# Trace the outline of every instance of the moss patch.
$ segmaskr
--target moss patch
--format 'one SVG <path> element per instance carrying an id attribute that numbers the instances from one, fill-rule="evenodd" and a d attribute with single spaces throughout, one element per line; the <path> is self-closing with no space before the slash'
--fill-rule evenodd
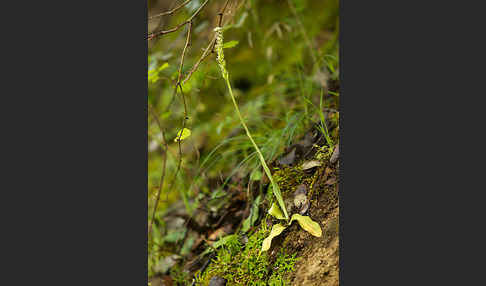
<path id="1" fill-rule="evenodd" d="M 268 235 L 268 231 L 262 227 L 250 236 L 244 247 L 238 239 L 218 250 L 217 255 L 208 268 L 202 275 L 197 275 L 196 285 L 209 285 L 211 278 L 216 276 L 226 279 L 228 286 L 233 285 L 285 285 L 286 279 L 284 276 L 294 270 L 297 259 L 294 255 L 287 254 L 282 250 L 272 264 L 267 253 L 260 253 L 261 245 L 264 238 Z"/>

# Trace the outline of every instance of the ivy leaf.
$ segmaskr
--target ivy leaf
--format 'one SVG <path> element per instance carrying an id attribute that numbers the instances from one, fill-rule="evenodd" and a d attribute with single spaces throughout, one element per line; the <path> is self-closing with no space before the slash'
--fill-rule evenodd
<path id="1" fill-rule="evenodd" d="M 316 222 L 312 220 L 309 216 L 303 216 L 299 214 L 294 214 L 291 218 L 291 223 L 292 221 L 297 220 L 300 226 L 305 230 L 314 236 L 319 237 L 323 236 L 322 235 L 322 231 L 320 225 Z"/>
<path id="2" fill-rule="evenodd" d="M 264 240 L 262 244 L 262 248 L 260 252 L 266 251 L 270 249 L 272 239 L 277 236 L 281 234 L 286 227 L 287 226 L 285 226 L 281 224 L 275 224 L 273 226 L 269 236 L 266 238 Z"/>
<path id="3" fill-rule="evenodd" d="M 178 142 L 179 140 L 181 141 L 187 138 L 191 135 L 191 130 L 186 128 L 182 129 L 184 130 L 178 132 L 176 138 L 175 137 L 174 142 Z"/>
<path id="4" fill-rule="evenodd" d="M 236 46 L 237 44 L 238 46 L 239 41 L 233 40 L 234 41 L 230 41 L 223 44 L 223 49 L 226 48 L 231 48 Z"/>
<path id="5" fill-rule="evenodd" d="M 274 202 L 268 212 L 269 214 L 278 219 L 284 220 L 285 218 L 279 207 L 278 207 Z"/>

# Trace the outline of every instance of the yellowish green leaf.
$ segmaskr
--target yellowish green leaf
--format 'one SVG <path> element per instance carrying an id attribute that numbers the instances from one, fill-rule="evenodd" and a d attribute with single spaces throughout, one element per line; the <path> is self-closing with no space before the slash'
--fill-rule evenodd
<path id="1" fill-rule="evenodd" d="M 262 172 L 258 169 L 256 169 L 251 173 L 250 178 L 250 180 L 254 181 L 258 181 L 261 180 L 262 176 Z"/>
<path id="2" fill-rule="evenodd" d="M 266 251 L 270 249 L 272 239 L 277 236 L 281 234 L 286 227 L 287 226 L 285 226 L 281 224 L 275 224 L 273 226 L 269 236 L 266 238 L 264 240 L 262 244 L 262 248 L 260 252 Z"/>
<path id="3" fill-rule="evenodd" d="M 236 46 L 237 44 L 238 46 L 239 41 L 233 40 L 234 41 L 230 41 L 223 44 L 223 48 L 231 48 Z"/>
<path id="4" fill-rule="evenodd" d="M 158 72 L 160 72 L 169 67 L 169 65 L 167 62 L 165 63 L 160 67 L 159 66 Z"/>
<path id="5" fill-rule="evenodd" d="M 303 216 L 299 214 L 293 214 L 291 218 L 291 223 L 292 221 L 297 220 L 300 226 L 305 230 L 314 236 L 319 237 L 323 236 L 322 235 L 322 231 L 320 225 L 316 222 L 312 220 L 309 216 Z"/>
<path id="6" fill-rule="evenodd" d="M 274 202 L 268 212 L 271 215 L 278 219 L 282 219 L 281 220 L 285 219 L 285 218 L 279 207 L 278 207 Z"/>
<path id="7" fill-rule="evenodd" d="M 187 138 L 191 135 L 191 130 L 186 128 L 182 129 L 184 130 L 178 132 L 176 138 L 175 137 L 174 142 L 178 142 L 180 139 L 181 141 Z"/>
<path id="8" fill-rule="evenodd" d="M 155 83 L 160 79 L 159 74 L 162 71 L 168 67 L 169 67 L 169 64 L 167 63 L 165 63 L 162 65 L 157 69 L 153 69 L 148 71 L 148 81 L 152 83 Z"/>

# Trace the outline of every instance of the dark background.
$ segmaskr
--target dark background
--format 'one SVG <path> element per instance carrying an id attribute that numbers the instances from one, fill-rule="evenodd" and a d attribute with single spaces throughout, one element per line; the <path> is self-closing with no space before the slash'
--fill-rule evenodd
<path id="1" fill-rule="evenodd" d="M 4 8 L 22 26 L 4 25 L 5 60 L 2 98 L 3 156 L 2 193 L 3 251 L 5 285 L 49 284 L 54 285 L 145 285 L 147 278 L 146 271 L 147 105 L 146 2 L 138 1 L 104 3 L 94 1 L 46 6 Z M 362 2 L 341 1 L 341 174 L 340 199 L 341 285 L 470 285 L 481 279 L 482 200 L 471 196 L 482 193 L 483 123 L 483 54 L 481 9 L 462 2 Z"/>

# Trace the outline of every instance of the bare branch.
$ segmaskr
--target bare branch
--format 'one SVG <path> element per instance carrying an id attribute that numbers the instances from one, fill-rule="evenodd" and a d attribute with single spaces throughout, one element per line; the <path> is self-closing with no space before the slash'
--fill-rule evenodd
<path id="1" fill-rule="evenodd" d="M 148 35 L 147 40 L 151 40 L 159 36 L 160 36 L 177 31 L 179 29 L 183 26 L 192 22 L 192 21 L 206 5 L 209 1 L 210 0 L 206 0 L 198 9 L 192 16 L 185 21 L 181 23 L 175 27 L 171 29 L 154 32 Z"/>
<path id="2" fill-rule="evenodd" d="M 168 30 L 164 30 L 156 32 L 154 32 L 148 35 L 147 40 L 151 40 L 159 36 L 160 36 L 177 31 L 179 29 L 188 23 L 187 21 L 186 21 L 182 23 L 173 28 Z"/>
<path id="3" fill-rule="evenodd" d="M 204 51 L 202 55 L 199 59 L 194 65 L 188 73 L 182 82 L 183 84 L 187 82 L 198 67 L 202 62 L 203 61 L 209 56 L 216 39 L 215 35 L 211 41 Z"/>
<path id="4" fill-rule="evenodd" d="M 222 23 L 223 16 L 224 12 L 225 11 L 227 6 L 229 2 L 229 0 L 226 0 L 226 1 L 221 11 L 218 13 L 219 17 L 218 26 L 221 27 Z"/>
<path id="5" fill-rule="evenodd" d="M 184 115 L 182 123 L 182 128 L 178 138 L 177 137 L 179 153 L 178 164 L 177 168 L 168 190 L 167 195 L 171 192 L 182 164 L 182 154 L 181 141 L 182 131 L 186 126 L 186 121 L 188 118 L 187 106 L 181 83 L 182 75 L 182 69 L 186 52 L 191 38 L 192 22 L 189 22 L 187 34 L 186 41 L 182 54 L 178 72 L 178 80 L 175 87 L 175 94 L 177 94 L 177 88 L 179 88 L 183 100 L 184 108 Z"/>
<path id="6" fill-rule="evenodd" d="M 182 83 L 186 83 L 202 62 L 203 61 L 209 56 L 210 52 L 213 53 L 214 51 L 214 47 L 216 39 L 216 36 L 213 36 L 213 37 L 209 44 L 204 51 L 202 55 L 187 74 Z M 219 13 L 218 12 L 219 17 L 218 24 L 219 27 L 222 27 L 222 24 L 223 16 L 229 2 L 229 0 L 226 0 L 226 1 L 223 7 Z"/>
<path id="7" fill-rule="evenodd" d="M 171 15 L 178 10 L 183 7 L 191 1 L 193 0 L 187 0 L 175 8 L 171 10 L 157 14 L 148 18 L 148 20 L 153 20 L 153 19 L 167 15 Z"/>

